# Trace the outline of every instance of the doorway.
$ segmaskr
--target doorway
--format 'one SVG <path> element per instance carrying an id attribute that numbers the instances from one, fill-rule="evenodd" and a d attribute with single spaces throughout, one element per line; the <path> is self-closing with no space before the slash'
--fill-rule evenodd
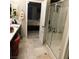
<path id="1" fill-rule="evenodd" d="M 29 2 L 28 5 L 28 20 L 27 24 L 28 22 L 27 27 L 27 37 L 30 38 L 39 38 L 39 34 L 40 26 L 40 21 L 41 9 L 41 3 L 31 2 Z"/>

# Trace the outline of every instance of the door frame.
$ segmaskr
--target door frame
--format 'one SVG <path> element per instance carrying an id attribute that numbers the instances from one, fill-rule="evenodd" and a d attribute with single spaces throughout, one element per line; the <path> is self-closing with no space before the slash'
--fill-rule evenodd
<path id="1" fill-rule="evenodd" d="M 41 0 L 43 1 L 35 0 L 29 0 L 27 1 L 26 2 L 26 38 L 27 36 L 27 28 L 28 16 L 27 18 L 28 14 L 28 3 L 31 2 L 41 3 L 41 8 L 40 21 L 40 26 L 39 35 L 39 39 L 41 43 L 42 44 L 43 44 L 44 32 L 45 20 L 46 12 L 47 4 L 47 0 Z"/>
<path id="2" fill-rule="evenodd" d="M 41 44 L 43 44 L 44 38 L 45 26 L 45 22 L 46 18 L 45 20 L 46 16 L 47 4 L 47 0 L 43 0 L 41 4 L 42 4 L 41 7 L 41 11 L 40 24 L 40 28 L 39 35 L 39 39 L 41 42 Z"/>

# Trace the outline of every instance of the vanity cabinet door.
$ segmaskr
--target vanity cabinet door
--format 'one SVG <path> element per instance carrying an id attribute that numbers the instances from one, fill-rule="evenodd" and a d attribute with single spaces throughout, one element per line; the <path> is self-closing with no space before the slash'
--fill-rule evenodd
<path id="1" fill-rule="evenodd" d="M 11 39 L 10 46 L 10 58 L 12 59 L 16 59 L 18 55 L 19 51 L 19 48 L 20 36 L 18 35 L 17 34 L 15 39 L 14 37 L 12 41 Z"/>

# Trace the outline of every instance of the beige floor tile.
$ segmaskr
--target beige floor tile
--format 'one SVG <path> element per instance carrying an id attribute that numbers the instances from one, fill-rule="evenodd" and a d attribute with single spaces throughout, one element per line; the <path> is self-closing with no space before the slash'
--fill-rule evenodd
<path id="1" fill-rule="evenodd" d="M 23 42 L 23 39 L 20 43 L 19 48 L 19 54 L 17 59 L 51 59 L 49 55 L 48 54 L 47 50 L 46 49 L 42 44 L 41 46 L 39 39 L 29 39 L 25 40 Z M 44 54 L 47 53 L 47 55 Z"/>

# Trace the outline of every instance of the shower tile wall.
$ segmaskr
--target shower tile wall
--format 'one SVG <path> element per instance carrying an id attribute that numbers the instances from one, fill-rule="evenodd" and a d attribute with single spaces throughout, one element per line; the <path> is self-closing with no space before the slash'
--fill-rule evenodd
<path id="1" fill-rule="evenodd" d="M 65 23 L 67 13 L 67 9 L 66 5 L 63 4 L 65 3 L 61 3 L 60 7 L 59 16 L 57 22 L 58 23 L 57 26 L 57 31 L 59 32 L 63 32 Z"/>
<path id="2" fill-rule="evenodd" d="M 55 30 L 58 32 L 63 32 L 65 21 L 67 10 L 66 5 L 63 4 L 65 3 L 62 3 L 58 5 L 61 7 L 56 7 L 59 9 L 54 9 L 56 8 L 55 5 L 50 6 L 50 12 L 51 10 L 49 21 L 50 19 L 51 25 L 52 27 L 57 29 Z"/>
<path id="3" fill-rule="evenodd" d="M 52 6 L 49 8 L 51 8 L 50 11 L 51 11 L 50 18 L 49 17 L 51 24 L 51 26 L 54 28 L 58 27 L 57 26 L 57 20 L 58 14 L 56 13 L 54 8 L 56 7 Z M 52 18 L 52 16 L 53 16 L 53 17 Z"/>

